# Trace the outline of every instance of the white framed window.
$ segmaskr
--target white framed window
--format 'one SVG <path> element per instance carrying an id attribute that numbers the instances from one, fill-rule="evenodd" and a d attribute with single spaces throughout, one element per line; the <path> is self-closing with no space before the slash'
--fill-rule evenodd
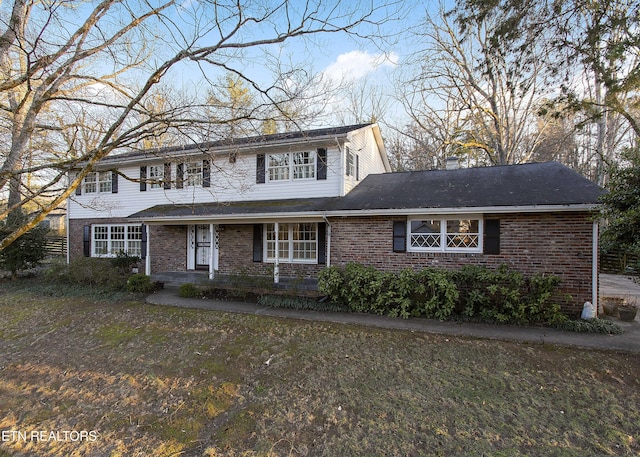
<path id="1" fill-rule="evenodd" d="M 482 234 L 482 219 L 477 216 L 447 216 L 443 217 L 430 217 L 409 219 L 407 226 L 408 236 L 408 251 L 439 252 L 481 252 Z"/>
<path id="2" fill-rule="evenodd" d="M 112 173 L 109 171 L 103 171 L 99 172 L 91 172 L 86 175 L 84 179 L 84 192 L 87 193 L 110 193 L 112 190 Z"/>
<path id="3" fill-rule="evenodd" d="M 151 189 L 163 188 L 164 180 L 164 165 L 163 164 L 159 165 L 155 165 L 149 166 L 148 171 L 148 178 L 151 183 Z"/>
<path id="4" fill-rule="evenodd" d="M 203 182 L 202 176 L 203 172 L 203 166 L 202 161 L 198 161 L 194 162 L 189 162 L 184 164 L 185 170 L 185 184 L 188 186 L 201 186 Z"/>
<path id="5" fill-rule="evenodd" d="M 97 191 L 97 173 L 95 172 L 90 172 L 85 176 L 84 181 L 84 193 L 96 193 Z"/>
<path id="6" fill-rule="evenodd" d="M 294 180 L 315 179 L 316 175 L 316 153 L 313 151 L 306 151 L 304 152 L 269 154 L 267 156 L 267 175 L 269 181 L 285 181 Z"/>
<path id="7" fill-rule="evenodd" d="M 293 171 L 293 179 L 315 179 L 315 152 L 306 151 L 308 152 L 300 152 L 292 153 Z"/>
<path id="8" fill-rule="evenodd" d="M 268 166 L 268 177 L 269 181 L 278 181 L 289 180 L 290 174 L 290 154 L 286 153 L 284 154 L 269 154 L 268 157 L 267 168 Z"/>
<path id="9" fill-rule="evenodd" d="M 278 223 L 278 257 L 280 262 L 291 263 L 317 263 L 318 249 L 318 223 Z M 265 224 L 265 236 L 264 240 L 265 258 L 267 262 L 274 262 L 276 255 L 276 242 L 275 223 Z"/>
<path id="10" fill-rule="evenodd" d="M 355 176 L 355 161 L 354 154 L 348 146 L 345 146 L 346 158 L 346 168 L 345 172 L 346 176 Z"/>
<path id="11" fill-rule="evenodd" d="M 118 225 L 93 225 L 91 238 L 92 242 L 92 257 L 114 257 L 118 254 L 123 252 L 131 256 L 141 257 L 142 241 L 142 225 L 122 224 Z"/>

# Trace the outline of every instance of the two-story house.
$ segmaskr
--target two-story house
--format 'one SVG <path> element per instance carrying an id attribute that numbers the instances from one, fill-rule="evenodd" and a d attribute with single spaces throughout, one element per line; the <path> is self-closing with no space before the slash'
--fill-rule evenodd
<path id="1" fill-rule="evenodd" d="M 549 163 L 480 168 L 391 173 L 379 126 L 369 124 L 269 135 L 114 155 L 102 161 L 96 171 L 88 175 L 68 206 L 70 256 L 113 256 L 122 251 L 143 258 L 145 273 L 206 271 L 209 278 L 224 274 L 273 275 L 274 282 L 286 277 L 314 279 L 324 266 L 359 262 L 387 270 L 433 266 L 455 268 L 468 263 L 496 267 L 503 263 L 528 275 L 537 272 L 560 275 L 563 291 L 573 297 L 563 305 L 567 312 L 577 312 L 585 301 L 597 301 L 597 226 L 591 217 L 602 189 L 561 164 Z"/>

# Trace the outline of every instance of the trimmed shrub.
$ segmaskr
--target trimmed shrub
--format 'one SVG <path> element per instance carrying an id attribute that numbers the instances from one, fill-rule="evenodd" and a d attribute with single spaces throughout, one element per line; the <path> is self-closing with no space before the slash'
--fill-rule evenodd
<path id="1" fill-rule="evenodd" d="M 203 291 L 193 284 L 189 283 L 184 284 L 180 285 L 178 295 L 183 298 L 203 298 Z"/>
<path id="2" fill-rule="evenodd" d="M 510 269 L 503 264 L 498 269 L 493 270 L 480 266 L 465 266 L 452 274 L 460 294 L 456 308 L 459 314 L 465 317 L 504 323 L 527 324 L 533 322 L 552 322 L 561 316 L 559 305 L 548 302 L 560 281 L 557 276 L 537 274 L 527 278 L 519 272 Z"/>
<path id="3" fill-rule="evenodd" d="M 318 286 L 320 292 L 329 296 L 331 302 L 347 306 L 351 311 L 373 313 L 406 318 L 411 317 L 422 317 L 446 319 L 456 315 L 469 319 L 505 323 L 527 324 L 533 322 L 560 322 L 563 316 L 558 305 L 548 302 L 560 281 L 556 276 L 536 275 L 526 279 L 521 273 L 502 266 L 495 270 L 477 266 L 468 266 L 456 271 L 432 268 L 427 268 L 417 272 L 409 269 L 397 273 L 381 272 L 372 267 L 349 263 L 343 268 L 333 266 L 320 271 Z"/>
<path id="4" fill-rule="evenodd" d="M 150 277 L 144 274 L 134 274 L 128 278 L 126 287 L 128 292 L 137 293 L 148 293 L 152 292 L 155 288 L 155 284 L 152 282 Z"/>
<path id="5" fill-rule="evenodd" d="M 111 259 L 103 258 L 82 257 L 73 260 L 67 265 L 61 267 L 57 267 L 46 272 L 45 278 L 50 281 L 63 282 L 69 284 L 80 284 L 94 288 L 101 288 L 106 290 L 115 291 L 125 290 L 128 276 L 118 269 L 113 266 Z"/>

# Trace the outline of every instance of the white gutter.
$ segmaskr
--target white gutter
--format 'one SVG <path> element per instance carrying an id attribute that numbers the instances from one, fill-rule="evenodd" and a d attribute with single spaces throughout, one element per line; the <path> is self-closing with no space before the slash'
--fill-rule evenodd
<path id="1" fill-rule="evenodd" d="M 102 160 L 100 164 L 107 167 L 117 164 L 127 165 L 125 164 L 147 163 L 151 159 L 169 159 L 182 158 L 186 156 L 217 155 L 222 155 L 232 152 L 244 153 L 246 152 L 265 151 L 271 148 L 279 149 L 283 147 L 302 146 L 308 147 L 311 145 L 331 145 L 336 138 L 347 138 L 347 133 L 342 135 L 330 134 L 320 136 L 300 137 L 293 139 L 281 139 L 266 143 L 246 143 L 238 145 L 230 144 L 207 147 L 205 143 L 199 147 L 196 145 L 182 149 L 172 149 L 168 151 L 158 150 L 152 150 L 140 151 L 140 155 L 133 153 L 128 153 L 111 155 Z"/>

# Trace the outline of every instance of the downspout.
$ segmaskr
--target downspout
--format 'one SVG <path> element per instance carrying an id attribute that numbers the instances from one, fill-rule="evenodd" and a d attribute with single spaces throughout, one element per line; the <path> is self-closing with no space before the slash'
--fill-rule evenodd
<path id="1" fill-rule="evenodd" d="M 274 270 L 273 275 L 274 273 L 274 284 L 279 284 L 279 223 L 275 221 L 274 225 L 275 235 L 275 251 Z"/>
<path id="2" fill-rule="evenodd" d="M 344 154 L 337 137 L 335 137 L 335 139 L 340 156 L 340 196 L 344 196 L 345 194 L 345 159 L 346 161 Z"/>
<path id="3" fill-rule="evenodd" d="M 593 221 L 592 246 L 592 303 L 594 307 L 596 314 L 596 318 L 600 314 L 599 303 L 598 290 L 599 274 L 598 276 L 599 266 L 598 258 L 599 250 L 599 239 L 598 235 L 599 229 L 599 225 L 597 221 Z"/>

